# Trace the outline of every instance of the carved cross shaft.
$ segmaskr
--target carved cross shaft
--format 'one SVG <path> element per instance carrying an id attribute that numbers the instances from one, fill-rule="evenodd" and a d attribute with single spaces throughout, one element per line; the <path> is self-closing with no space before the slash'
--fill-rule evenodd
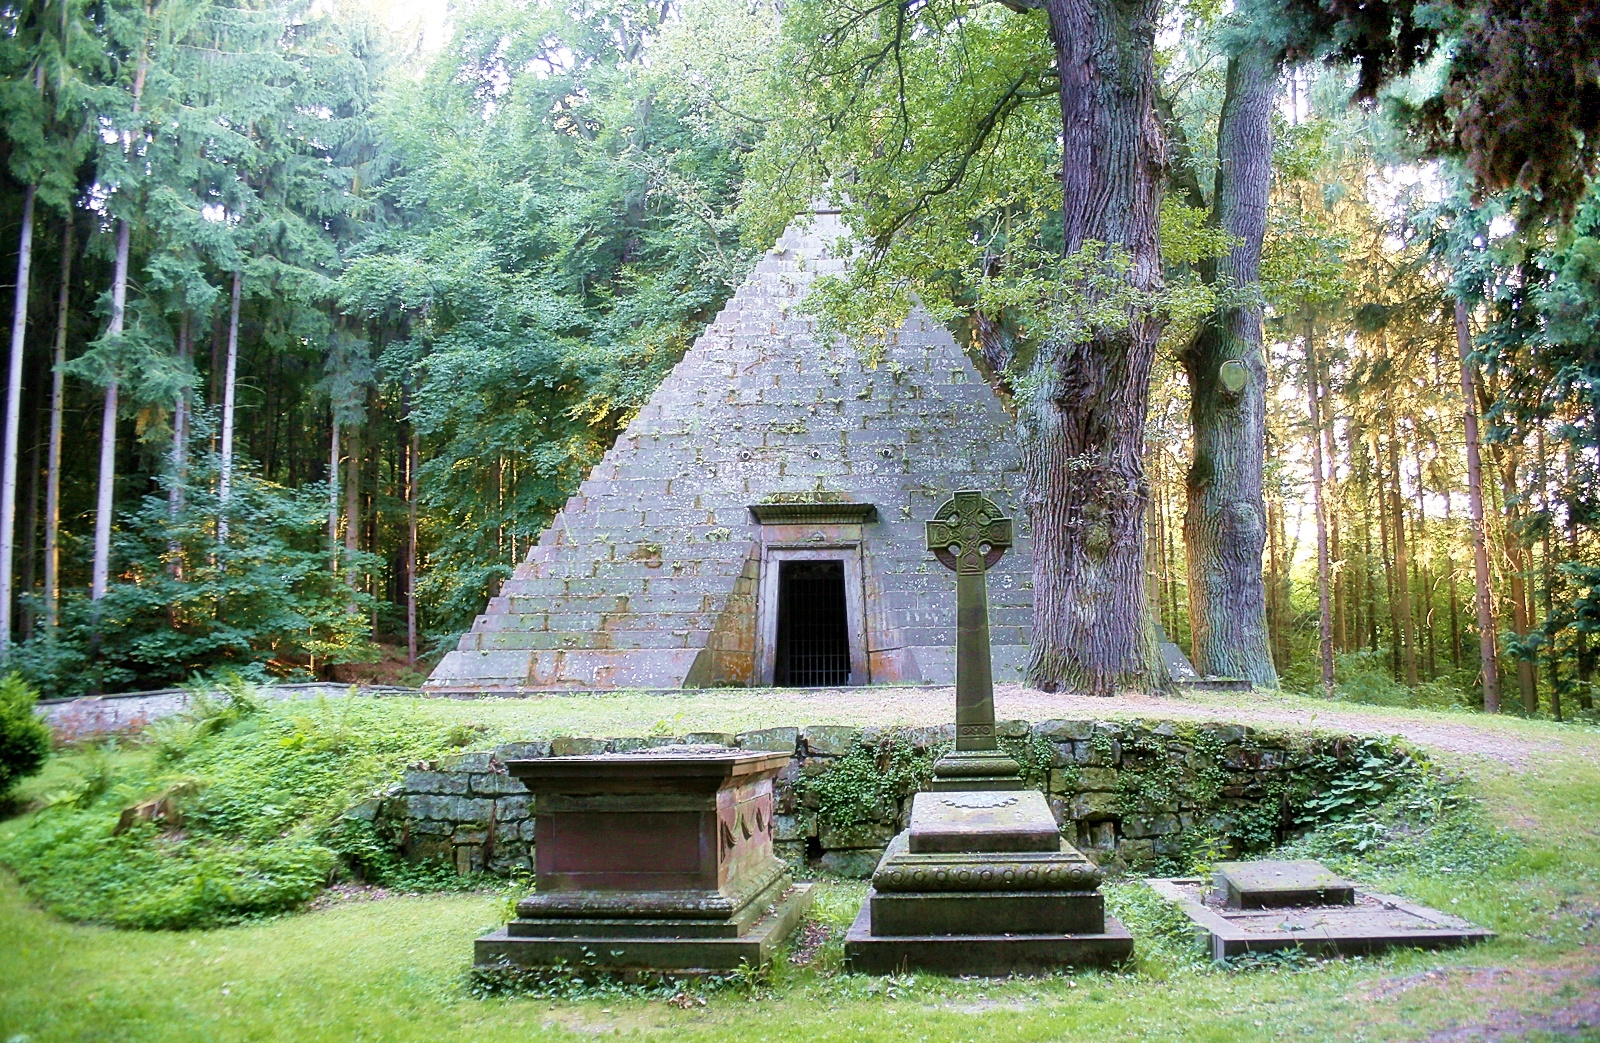
<path id="1" fill-rule="evenodd" d="M 996 750 L 995 722 L 985 574 L 1013 544 L 1011 519 L 1003 516 L 998 505 L 977 490 L 961 490 L 939 507 L 933 520 L 926 523 L 927 545 L 939 561 L 957 573 L 956 715 L 957 751 Z"/>

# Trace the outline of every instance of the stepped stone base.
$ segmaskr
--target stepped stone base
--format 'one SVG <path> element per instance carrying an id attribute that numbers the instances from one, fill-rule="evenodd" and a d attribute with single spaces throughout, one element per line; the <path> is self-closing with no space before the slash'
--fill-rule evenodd
<path id="1" fill-rule="evenodd" d="M 525 936 L 510 933 L 519 926 L 514 923 L 476 939 L 474 952 L 475 962 L 480 968 L 498 965 L 627 971 L 646 970 L 688 974 L 730 972 L 744 964 L 758 968 L 771 959 L 776 948 L 800 922 L 812 902 L 814 884 L 794 884 L 738 937 L 697 937 L 666 934 L 649 937 L 618 937 L 607 932 L 606 922 L 594 922 L 594 933 L 569 936 Z M 630 928 L 677 930 L 673 925 L 635 921 Z M 583 931 L 583 924 L 572 924 L 571 930 Z"/>
<path id="2" fill-rule="evenodd" d="M 1047 971 L 1068 965 L 1108 965 L 1126 959 L 1132 952 L 1132 935 L 1105 914 L 1100 869 L 1062 838 L 1044 796 L 1034 790 L 986 790 L 921 792 L 914 800 L 909 828 L 892 840 L 873 876 L 873 886 L 845 940 L 846 957 L 857 970 L 880 973 L 913 970 L 958 974 L 999 975 Z M 994 765 L 998 757 L 969 754 L 974 763 Z"/>
<path id="3" fill-rule="evenodd" d="M 845 951 L 852 968 L 861 972 L 886 974 L 917 970 L 942 974 L 998 976 L 1053 972 L 1065 966 L 1112 966 L 1132 957 L 1133 935 L 1114 917 L 1106 917 L 1101 932 L 1064 934 L 932 935 L 887 936 L 873 933 L 870 903 L 864 906 L 846 936 Z"/>

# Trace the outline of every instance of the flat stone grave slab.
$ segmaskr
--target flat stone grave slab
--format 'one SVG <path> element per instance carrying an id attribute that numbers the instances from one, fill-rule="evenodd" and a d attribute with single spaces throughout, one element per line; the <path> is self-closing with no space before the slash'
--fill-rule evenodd
<path id="1" fill-rule="evenodd" d="M 1442 948 L 1471 944 L 1493 938 L 1495 934 L 1454 916 L 1389 895 L 1356 888 L 1351 902 L 1232 910 L 1210 882 L 1201 878 L 1166 878 L 1146 881 L 1157 893 L 1178 905 L 1208 942 L 1213 959 L 1220 960 L 1250 952 L 1266 952 L 1297 947 L 1318 955 L 1354 955 L 1376 953 L 1391 947 Z"/>
<path id="2" fill-rule="evenodd" d="M 1317 905 L 1349 905 L 1355 901 L 1355 889 L 1352 883 L 1339 877 L 1315 860 L 1221 863 L 1214 871 L 1217 889 L 1229 909 L 1278 908 Z"/>
<path id="3" fill-rule="evenodd" d="M 1056 851 L 1060 847 L 1060 830 L 1043 794 L 1032 790 L 928 792 L 915 794 L 909 827 L 909 850 L 914 853 Z"/>

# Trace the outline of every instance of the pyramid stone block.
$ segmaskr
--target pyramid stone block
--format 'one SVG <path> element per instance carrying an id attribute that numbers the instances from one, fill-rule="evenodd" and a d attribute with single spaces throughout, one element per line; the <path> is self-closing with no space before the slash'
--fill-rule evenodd
<path id="1" fill-rule="evenodd" d="M 951 682 L 954 676 L 954 576 L 934 562 L 923 547 L 923 525 L 957 488 L 981 488 L 1017 519 L 1017 545 L 988 576 L 996 680 L 1017 680 L 1025 666 L 1032 606 L 1031 552 L 1014 424 L 984 379 L 944 328 L 919 309 L 890 337 L 876 367 L 849 345 L 822 341 L 798 307 L 815 278 L 845 270 L 837 250 L 846 230 L 836 212 L 817 211 L 789 228 L 622 433 L 426 685 L 439 692 L 696 687 L 774 683 L 780 569 L 799 562 L 836 562 L 845 577 L 850 683 Z"/>

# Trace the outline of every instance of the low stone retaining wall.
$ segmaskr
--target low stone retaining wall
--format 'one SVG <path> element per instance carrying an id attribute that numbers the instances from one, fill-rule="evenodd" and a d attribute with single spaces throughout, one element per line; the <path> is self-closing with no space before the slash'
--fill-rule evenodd
<path id="1" fill-rule="evenodd" d="M 1382 740 L 1262 732 L 1232 723 L 1053 721 L 999 723 L 1000 743 L 1023 764 L 1025 781 L 1045 791 L 1065 835 L 1096 860 L 1117 868 L 1173 865 L 1270 846 L 1296 830 L 1383 798 L 1415 768 L 1405 752 Z M 460 872 L 531 872 L 533 841 L 532 798 L 504 767 L 508 760 L 637 750 L 675 743 L 705 743 L 793 753 L 795 759 L 777 779 L 776 837 L 780 853 L 794 863 L 848 876 L 869 876 L 890 836 L 905 826 L 913 793 L 926 782 L 933 759 L 952 744 L 954 727 L 893 729 L 812 726 L 772 728 L 740 734 L 700 733 L 674 737 L 572 738 L 515 743 L 410 766 L 399 783 L 348 811 L 345 817 L 369 823 L 408 859 L 447 859 Z"/>
<path id="2" fill-rule="evenodd" d="M 34 712 L 50 726 L 56 742 L 64 743 L 138 731 L 154 721 L 188 710 L 193 696 L 186 688 L 168 689 L 39 701 Z M 254 690 L 256 697 L 269 701 L 345 697 L 352 685 L 315 682 L 314 683 L 261 685 Z M 389 686 L 355 686 L 361 696 L 418 695 L 418 689 Z M 225 692 L 214 692 L 212 698 L 226 701 Z"/>

